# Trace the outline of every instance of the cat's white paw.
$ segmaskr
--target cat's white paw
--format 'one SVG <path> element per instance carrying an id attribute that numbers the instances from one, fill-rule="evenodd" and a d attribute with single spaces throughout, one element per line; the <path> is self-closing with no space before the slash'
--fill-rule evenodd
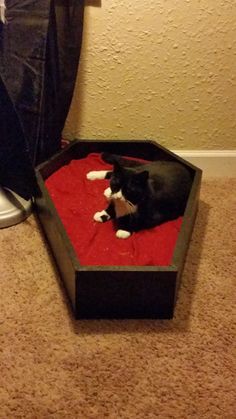
<path id="1" fill-rule="evenodd" d="M 130 237 L 131 233 L 125 230 L 123 230 L 119 229 L 118 231 L 117 229 L 116 236 L 117 238 L 128 239 L 126 238 Z"/>
<path id="2" fill-rule="evenodd" d="M 105 189 L 104 192 L 104 196 L 108 199 L 110 199 L 112 194 L 111 188 L 109 187 Z"/>
<path id="3" fill-rule="evenodd" d="M 91 171 L 86 174 L 86 178 L 89 180 L 95 180 L 96 176 L 95 178 L 96 175 L 94 171 Z"/>
<path id="4" fill-rule="evenodd" d="M 106 175 L 108 171 L 102 170 L 100 171 L 91 171 L 87 173 L 86 178 L 89 180 L 94 180 L 105 179 Z"/>
<path id="5" fill-rule="evenodd" d="M 97 222 L 103 223 L 105 221 L 109 220 L 110 218 L 109 214 L 104 210 L 103 211 L 97 212 L 95 213 L 93 219 Z"/>

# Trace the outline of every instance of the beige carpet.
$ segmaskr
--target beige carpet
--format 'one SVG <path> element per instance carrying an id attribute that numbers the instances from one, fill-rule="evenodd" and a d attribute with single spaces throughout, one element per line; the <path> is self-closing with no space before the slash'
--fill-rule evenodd
<path id="1" fill-rule="evenodd" d="M 187 258 L 174 321 L 74 321 L 49 250 L 33 216 L 22 224 L 0 231 L 0 418 L 8 419 L 23 418 L 77 418 L 81 419 L 124 418 L 176 418 L 187 419 L 191 418 L 228 419 L 236 417 L 236 409 L 234 385 L 235 373 L 235 316 L 236 238 L 235 216 L 236 212 L 236 180 L 205 180 L 202 185 L 200 208 Z"/>

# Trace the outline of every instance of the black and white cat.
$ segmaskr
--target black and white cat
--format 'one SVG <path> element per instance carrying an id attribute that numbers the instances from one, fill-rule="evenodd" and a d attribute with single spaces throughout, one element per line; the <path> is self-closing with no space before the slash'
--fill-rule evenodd
<path id="1" fill-rule="evenodd" d="M 104 222 L 112 219 L 116 219 L 117 228 L 116 235 L 119 238 L 128 238 L 134 232 L 154 227 L 164 222 L 175 219 L 183 215 L 190 190 L 192 182 L 190 174 L 186 167 L 180 163 L 176 162 L 162 161 L 156 161 L 144 164 L 134 160 L 127 159 L 111 154 L 103 153 L 103 160 L 113 165 L 113 171 L 92 171 L 87 174 L 87 179 L 91 180 L 104 179 L 110 179 L 110 186 L 103 192 L 109 202 L 107 208 L 94 214 L 94 220 L 98 222 Z"/>

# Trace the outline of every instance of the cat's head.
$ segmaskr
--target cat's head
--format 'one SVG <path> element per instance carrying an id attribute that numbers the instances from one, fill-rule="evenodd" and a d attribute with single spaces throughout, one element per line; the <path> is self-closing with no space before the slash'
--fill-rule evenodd
<path id="1" fill-rule="evenodd" d="M 121 191 L 122 196 L 128 201 L 135 205 L 139 204 L 145 197 L 147 193 L 147 184 L 149 175 L 147 170 L 137 173 L 134 170 L 123 168 L 117 161 L 114 165 L 112 175 L 110 181 L 110 187 L 113 195 L 114 194 Z"/>

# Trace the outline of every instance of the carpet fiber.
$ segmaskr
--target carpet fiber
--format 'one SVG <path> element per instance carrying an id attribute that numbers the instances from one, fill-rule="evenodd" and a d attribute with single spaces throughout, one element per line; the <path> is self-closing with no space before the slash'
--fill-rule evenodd
<path id="1" fill-rule="evenodd" d="M 235 371 L 235 312 L 236 240 L 235 213 L 236 179 L 203 181 L 200 206 L 187 258 L 174 319 L 170 321 L 151 320 L 113 321 L 74 321 L 52 257 L 34 216 L 30 216 L 24 223 L 0 231 L 0 288 L 1 292 L 0 307 L 0 418 L 17 419 L 66 418 L 93 419 L 110 418 L 114 419 L 179 418 L 234 419 L 236 410 L 234 385 Z"/>

